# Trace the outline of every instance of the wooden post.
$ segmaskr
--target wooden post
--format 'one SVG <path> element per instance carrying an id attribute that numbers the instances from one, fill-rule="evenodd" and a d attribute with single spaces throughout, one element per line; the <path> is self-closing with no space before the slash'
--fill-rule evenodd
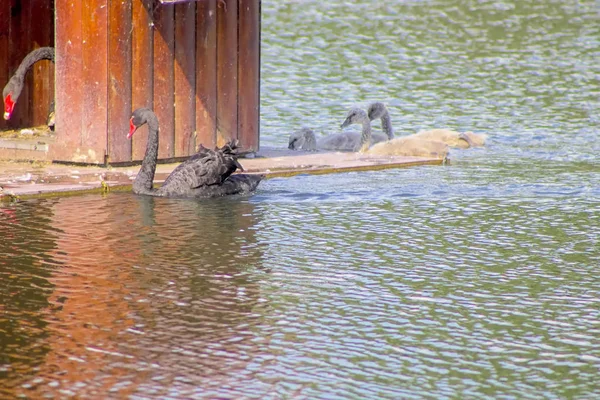
<path id="1" fill-rule="evenodd" d="M 10 31 L 10 39 L 9 43 L 11 66 L 9 71 L 12 76 L 25 56 L 33 49 L 30 40 L 30 8 L 31 4 L 28 2 L 20 2 L 8 2 L 14 4 L 11 8 Z M 30 95 L 33 91 L 33 75 L 30 70 L 25 77 L 24 86 L 19 98 L 13 114 L 8 125 L 14 128 L 26 126 L 28 121 L 32 120 L 33 111 L 30 105 Z"/>
<path id="2" fill-rule="evenodd" d="M 9 37 L 10 29 L 10 2 L 2 1 L 0 4 L 0 83 L 1 81 L 0 88 L 3 88 L 10 78 L 9 71 L 9 49 L 10 35 Z M 0 118 L 0 130 L 6 129 L 8 126 L 8 122 L 3 119 L 5 118 Z M 0 107 L 3 115 L 4 109 L 3 103 Z"/>
<path id="3" fill-rule="evenodd" d="M 228 139 L 237 139 L 238 117 L 237 93 L 238 77 L 238 37 L 237 33 L 238 27 L 238 13 L 237 0 L 219 0 L 217 7 L 217 145 L 222 146 Z"/>
<path id="4" fill-rule="evenodd" d="M 34 65 L 32 73 L 34 82 L 31 105 L 32 111 L 32 120 L 28 122 L 34 126 L 43 125 L 47 123 L 49 107 L 54 98 L 54 80 L 55 72 L 54 63 L 49 60 L 42 60 Z M 30 49 L 48 46 L 54 47 L 54 13 L 51 0 L 30 0 L 31 8 L 31 45 Z"/>
<path id="5" fill-rule="evenodd" d="M 153 108 L 153 28 L 152 13 L 154 0 L 133 0 L 132 52 L 132 107 L 131 112 L 139 107 Z M 146 126 L 138 130 L 132 139 L 132 160 L 141 160 L 144 156 L 148 138 L 148 131 Z"/>
<path id="6" fill-rule="evenodd" d="M 107 145 L 108 113 L 108 83 L 107 79 L 108 73 L 108 45 L 106 37 L 108 22 L 108 0 L 86 0 L 86 4 L 82 11 L 82 31 L 85 44 L 82 48 L 82 69 L 83 103 L 82 108 L 81 141 L 92 149 L 102 149 L 102 151 L 92 150 L 88 162 L 97 163 L 104 163 Z"/>
<path id="7" fill-rule="evenodd" d="M 192 2 L 175 5 L 175 58 L 174 62 L 175 118 L 175 156 L 179 157 L 194 154 L 195 144 L 194 136 L 195 114 L 195 41 L 196 13 L 196 4 Z"/>
<path id="8" fill-rule="evenodd" d="M 81 0 L 55 0 L 56 18 L 56 104 L 56 124 L 57 140 L 50 148 L 49 157 L 54 160 L 88 162 L 88 152 L 82 146 L 80 135 L 82 124 L 83 91 L 82 60 L 82 9 L 85 5 Z"/>
<path id="9" fill-rule="evenodd" d="M 131 141 L 127 139 L 131 109 L 131 43 L 132 21 L 132 5 L 130 1 L 109 1 L 108 47 L 108 153 L 110 162 L 122 162 L 131 160 Z"/>
<path id="10" fill-rule="evenodd" d="M 238 92 L 238 136 L 244 150 L 258 151 L 259 146 L 259 110 L 260 96 L 259 92 L 260 68 L 260 6 L 258 0 L 239 0 L 238 20 L 239 28 Z"/>
<path id="11" fill-rule="evenodd" d="M 217 81 L 216 48 L 217 20 L 216 15 L 217 11 L 216 6 L 217 0 L 207 0 L 205 1 L 197 2 L 196 45 L 196 108 L 195 115 L 196 145 L 202 144 L 204 147 L 213 148 L 216 144 Z"/>
<path id="12" fill-rule="evenodd" d="M 174 147 L 175 143 L 174 126 L 174 67 L 173 63 L 174 57 L 174 5 L 161 5 L 155 8 L 154 22 L 155 26 L 154 41 L 154 109 L 160 124 L 159 158 L 170 158 L 174 157 Z"/>

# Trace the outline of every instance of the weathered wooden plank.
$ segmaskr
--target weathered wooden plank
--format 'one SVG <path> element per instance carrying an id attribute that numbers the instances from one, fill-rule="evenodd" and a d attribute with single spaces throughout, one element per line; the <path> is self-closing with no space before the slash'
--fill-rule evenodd
<path id="1" fill-rule="evenodd" d="M 160 124 L 159 158 L 161 159 L 174 157 L 174 146 L 175 142 L 174 127 L 174 12 L 174 5 L 162 5 L 155 8 L 154 20 L 155 25 L 154 40 L 154 89 L 153 93 L 154 109 Z"/>
<path id="2" fill-rule="evenodd" d="M 10 2 L 2 1 L 0 3 L 0 88 L 4 87 L 10 78 L 9 71 L 9 44 L 10 22 Z M 4 130 L 8 128 L 8 123 L 2 118 L 0 118 L 0 130 Z M 0 108 L 2 108 L 2 114 L 4 111 L 3 104 Z"/>
<path id="3" fill-rule="evenodd" d="M 109 162 L 122 162 L 131 160 L 131 141 L 127 139 L 127 135 L 131 110 L 131 42 L 132 20 L 132 2 L 110 1 L 108 17 L 109 21 L 108 44 L 108 152 Z"/>
<path id="4" fill-rule="evenodd" d="M 228 139 L 234 139 L 238 137 L 237 132 L 238 119 L 237 110 L 237 92 L 238 78 L 237 74 L 238 52 L 237 34 L 238 26 L 238 13 L 237 0 L 218 0 L 217 15 L 217 145 L 223 145 Z"/>
<path id="5" fill-rule="evenodd" d="M 153 0 L 133 0 L 132 52 L 132 111 L 140 107 L 153 108 L 153 39 L 152 18 Z M 147 143 L 148 133 L 147 128 L 140 128 L 132 138 L 132 160 L 143 160 Z"/>
<path id="6" fill-rule="evenodd" d="M 161 3 L 166 4 L 187 3 L 194 2 L 198 0 L 160 0 Z"/>
<path id="7" fill-rule="evenodd" d="M 216 11 L 216 6 L 217 0 L 205 0 L 197 3 L 196 42 L 196 110 L 195 114 L 196 144 L 201 144 L 209 148 L 213 148 L 216 144 L 216 108 L 217 98 L 216 33 L 217 26 Z"/>
<path id="8" fill-rule="evenodd" d="M 30 41 L 30 18 L 31 14 L 30 3 L 21 1 L 14 1 L 11 8 L 9 52 L 10 68 L 9 73 L 12 77 L 21 62 L 29 52 L 34 49 Z M 23 89 L 19 96 L 18 101 L 10 120 L 9 127 L 16 128 L 30 126 L 33 113 L 30 101 L 30 94 L 33 88 L 33 75 L 30 70 L 26 75 Z"/>
<path id="9" fill-rule="evenodd" d="M 82 72 L 83 100 L 81 137 L 82 143 L 89 149 L 88 154 L 89 158 L 87 162 L 94 163 L 104 163 L 107 149 L 108 111 L 108 0 L 85 0 L 86 4 L 82 11 L 82 30 L 84 45 L 82 51 Z M 127 127 L 121 128 L 124 133 Z"/>
<path id="10" fill-rule="evenodd" d="M 32 120 L 30 123 L 34 126 L 43 125 L 47 123 L 49 108 L 51 103 L 54 99 L 54 63 L 48 60 L 42 60 L 33 65 L 32 72 L 33 77 L 32 106 Z M 52 0 L 30 0 L 32 18 L 30 32 L 33 48 L 49 46 L 54 47 L 54 12 Z"/>
<path id="11" fill-rule="evenodd" d="M 175 61 L 174 66 L 175 114 L 175 157 L 190 155 L 194 153 L 195 147 L 194 131 L 195 119 L 195 39 L 196 13 L 196 5 L 194 2 L 175 5 Z"/>
<path id="12" fill-rule="evenodd" d="M 82 145 L 80 137 L 83 100 L 82 71 L 82 8 L 84 4 L 79 0 L 56 0 L 55 4 L 56 22 L 55 32 L 56 36 L 56 63 L 55 67 L 56 97 L 56 122 L 57 142 L 50 147 L 49 156 L 54 160 L 85 162 L 87 158 L 87 151 L 77 153 L 77 149 Z"/>
<path id="13" fill-rule="evenodd" d="M 238 18 L 239 22 L 238 89 L 238 136 L 242 146 L 245 150 L 258 151 L 259 145 L 259 121 L 260 87 L 259 83 L 260 77 L 260 5 L 258 0 L 239 0 Z"/>

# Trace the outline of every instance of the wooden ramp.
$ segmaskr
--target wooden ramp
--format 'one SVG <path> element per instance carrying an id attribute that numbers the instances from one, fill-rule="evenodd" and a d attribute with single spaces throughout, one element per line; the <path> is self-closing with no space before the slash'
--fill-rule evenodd
<path id="1" fill-rule="evenodd" d="M 124 167 L 75 166 L 37 162 L 22 163 L 5 161 L 0 164 L 0 199 L 8 201 L 20 198 L 56 196 L 94 192 L 111 191 L 130 191 L 132 183 L 139 169 L 139 165 Z M 376 156 L 354 153 L 328 152 L 306 152 L 283 149 L 264 148 L 257 154 L 249 154 L 247 158 L 239 158 L 247 173 L 267 174 L 267 178 L 291 176 L 301 174 L 322 174 L 428 165 L 441 165 L 445 160 L 432 158 L 395 156 Z M 179 163 L 159 164 L 156 171 L 155 182 L 160 184 Z"/>

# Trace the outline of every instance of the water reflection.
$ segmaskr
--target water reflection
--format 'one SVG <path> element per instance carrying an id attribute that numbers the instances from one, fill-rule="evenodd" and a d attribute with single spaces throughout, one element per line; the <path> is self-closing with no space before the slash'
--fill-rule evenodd
<path id="1" fill-rule="evenodd" d="M 417 168 L 267 180 L 252 198 L 191 202 L 116 194 L 25 202 L 0 208 L 0 397 L 53 397 L 222 398 L 596 398 L 600 358 L 597 266 L 600 262 L 600 189 L 597 58 L 600 46 L 596 1 L 382 1 L 328 2 L 306 0 L 262 3 L 261 145 L 285 145 L 290 128 L 308 124 L 323 128 L 336 125 L 350 103 L 387 100 L 398 134 L 441 125 L 491 134 L 487 148 L 452 152 L 450 165 Z"/>
<path id="2" fill-rule="evenodd" d="M 24 394 L 35 397 L 43 393 L 75 393 L 84 397 L 143 393 L 160 385 L 165 390 L 181 390 L 187 386 L 218 387 L 246 365 L 268 336 L 257 339 L 250 329 L 258 320 L 255 308 L 262 307 L 257 277 L 267 272 L 262 267 L 262 249 L 255 239 L 255 226 L 261 218 L 249 201 L 237 199 L 209 202 L 177 201 L 139 197 L 112 195 L 104 199 L 97 197 L 59 199 L 35 210 L 41 213 L 46 207 L 51 216 L 42 232 L 56 233 L 43 249 L 48 272 L 40 282 L 29 284 L 31 293 L 23 293 L 25 304 L 39 304 L 35 296 L 45 299 L 33 315 L 38 319 L 34 326 L 5 332 L 6 355 L 16 358 L 21 354 L 28 357 L 23 368 L 13 365 L 7 368 L 6 395 Z M 17 282 L 33 275 L 25 262 L 11 260 Z M 17 350 L 10 343 L 31 342 L 31 337 L 41 337 L 43 352 L 20 346 Z M 14 297 L 6 301 L 24 312 L 9 288 Z M 28 253 L 22 248 L 14 250 L 21 254 Z"/>
<path id="3" fill-rule="evenodd" d="M 48 324 L 41 314 L 50 306 L 49 298 L 55 288 L 49 278 L 55 265 L 48 254 L 56 249 L 56 233 L 51 226 L 51 220 L 53 216 L 52 203 L 46 202 L 38 205 L 13 205 L 0 207 L 0 388 L 0 394 L 6 395 L 14 389 L 21 377 L 31 377 L 43 362 L 46 355 L 50 350 L 47 342 L 48 334 Z"/>

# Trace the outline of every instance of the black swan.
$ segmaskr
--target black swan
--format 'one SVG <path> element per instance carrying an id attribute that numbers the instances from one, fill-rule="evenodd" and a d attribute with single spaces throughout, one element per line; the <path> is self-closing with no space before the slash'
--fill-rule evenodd
<path id="1" fill-rule="evenodd" d="M 12 77 L 3 89 L 4 109 L 4 119 L 9 120 L 14 110 L 14 108 L 23 88 L 25 76 L 27 72 L 33 64 L 40 60 L 45 59 L 51 60 L 54 64 L 55 60 L 55 51 L 53 47 L 41 47 L 30 52 L 23 60 Z M 54 127 L 54 99 L 50 105 L 47 125 L 52 128 Z"/>
<path id="2" fill-rule="evenodd" d="M 483 146 L 487 135 L 483 134 L 478 134 L 471 132 L 459 132 L 448 129 L 434 129 L 430 130 L 421 130 L 415 135 L 423 139 L 443 142 L 452 147 L 465 148 Z M 376 102 L 369 105 L 368 114 L 370 120 L 381 119 L 382 129 L 391 139 L 393 135 L 391 120 L 386 105 L 380 102 Z"/>
<path id="3" fill-rule="evenodd" d="M 371 129 L 369 116 L 363 109 L 355 108 L 350 110 L 347 117 L 344 121 L 341 126 L 343 128 L 352 124 L 358 124 L 362 125 L 362 131 L 361 140 L 358 151 L 366 154 L 394 156 L 392 155 L 430 157 L 444 159 L 448 156 L 448 147 L 444 142 L 423 139 L 414 135 L 399 137 L 386 141 L 375 144 L 371 148 Z"/>
<path id="4" fill-rule="evenodd" d="M 238 144 L 237 140 L 230 141 L 222 147 L 211 150 L 203 147 L 195 154 L 175 168 L 158 189 L 153 188 L 153 181 L 155 173 L 158 154 L 159 138 L 159 128 L 158 120 L 153 111 L 147 108 L 138 108 L 133 113 L 130 121 L 129 140 L 139 127 L 147 123 L 149 130 L 146 152 L 140 169 L 133 184 L 133 193 L 161 197 L 199 198 L 218 197 L 228 195 L 252 193 L 265 175 L 253 174 L 238 174 L 232 175 L 238 168 L 243 171 L 242 166 L 238 163 L 236 151 Z"/>

